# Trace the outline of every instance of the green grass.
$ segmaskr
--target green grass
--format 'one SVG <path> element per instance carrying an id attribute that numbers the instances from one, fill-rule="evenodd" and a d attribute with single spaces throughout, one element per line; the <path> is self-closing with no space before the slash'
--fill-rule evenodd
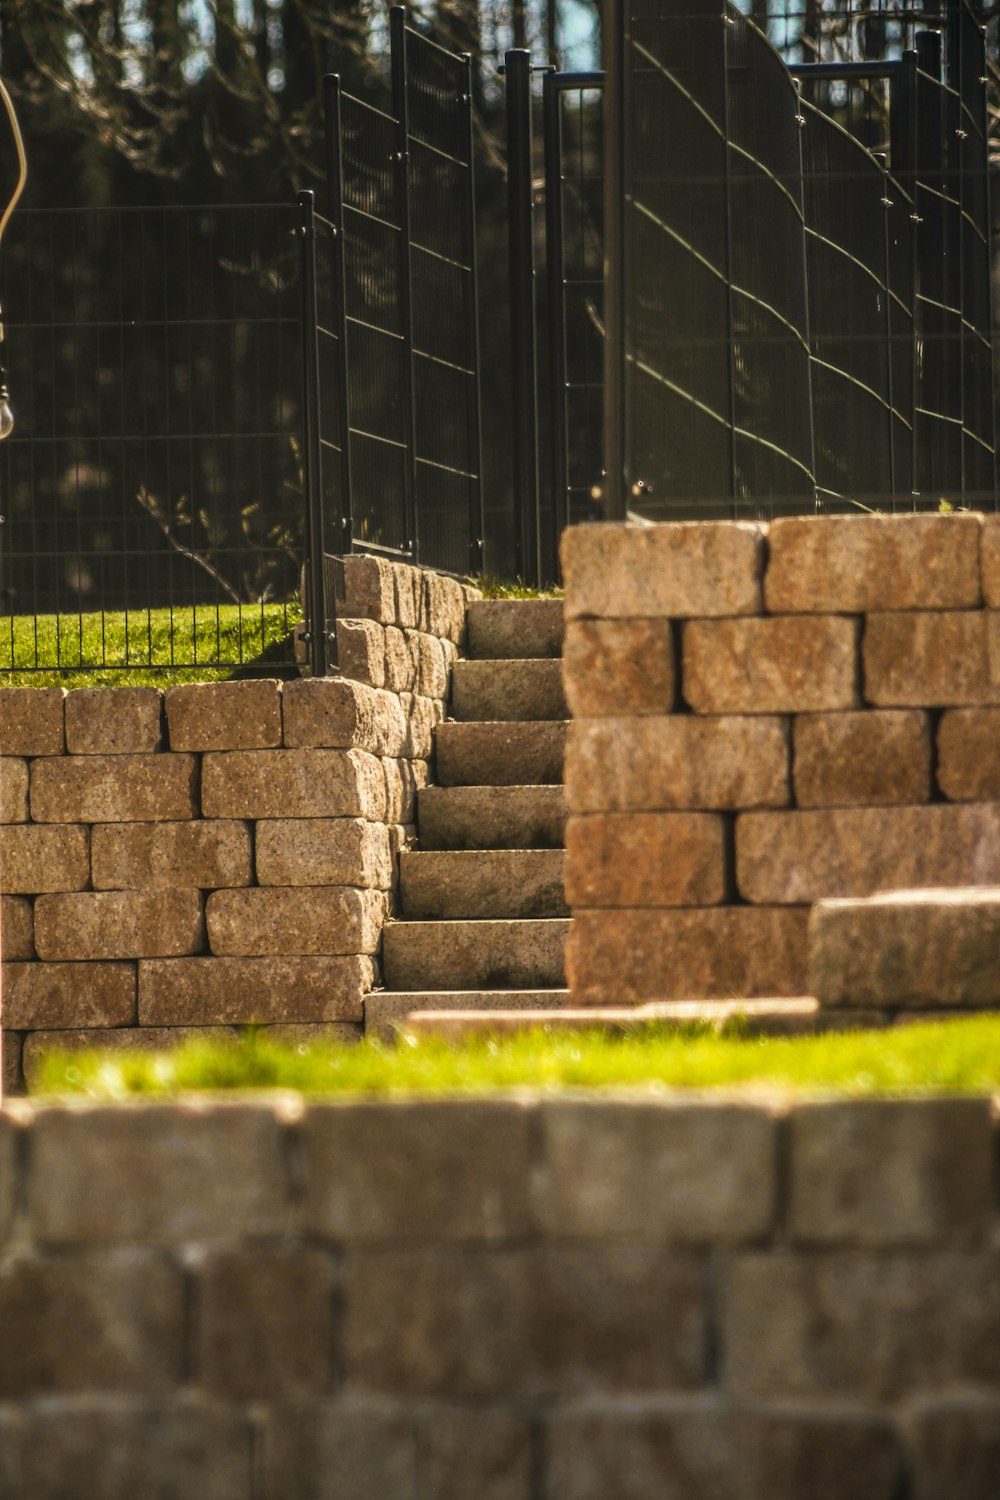
<path id="1" fill-rule="evenodd" d="M 203 606 L 173 611 L 168 609 L 75 615 L 19 616 L 0 618 L 0 687 L 165 686 L 181 682 L 213 680 L 228 677 L 239 663 L 251 661 L 286 638 L 299 614 L 298 604 Z"/>
<path id="2" fill-rule="evenodd" d="M 562 598 L 564 590 L 560 587 L 540 588 L 526 584 L 519 578 L 512 580 L 505 580 L 489 574 L 470 577 L 468 581 L 477 587 L 486 599 L 541 599 Z"/>
<path id="3" fill-rule="evenodd" d="M 746 1088 L 865 1096 L 873 1095 L 1000 1092 L 1000 1015 L 882 1030 L 796 1039 L 764 1039 L 692 1029 L 640 1036 L 533 1032 L 499 1040 L 482 1040 L 458 1046 L 431 1040 L 386 1049 L 378 1044 L 293 1046 L 277 1044 L 251 1031 L 238 1043 L 192 1043 L 165 1054 L 51 1054 L 35 1093 L 82 1094 L 104 1099 L 175 1094 L 190 1091 L 279 1088 L 322 1094 L 484 1093 L 521 1087 L 548 1090 L 632 1087 L 662 1089 Z"/>

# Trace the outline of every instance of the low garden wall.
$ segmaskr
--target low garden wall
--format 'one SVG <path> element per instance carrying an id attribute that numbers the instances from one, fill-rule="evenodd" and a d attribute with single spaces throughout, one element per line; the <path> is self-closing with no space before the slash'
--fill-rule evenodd
<path id="1" fill-rule="evenodd" d="M 650 1095 L 302 1105 L 302 1100 L 106 1107 L 9 1105 L 0 1119 L 0 1493 L 24 1500 L 167 1500 L 667 1500 L 995 1500 L 1000 1490 L 1000 1279 L 996 1122 L 987 1099 L 813 1103 L 682 1100 Z"/>
<path id="2" fill-rule="evenodd" d="M 364 992 L 377 980 L 381 933 L 396 881 L 397 851 L 411 837 L 417 789 L 429 780 L 434 726 L 443 715 L 451 666 L 464 630 L 468 590 L 451 579 L 359 556 L 345 561 L 347 596 L 337 634 L 342 677 L 288 682 L 248 680 L 167 688 L 31 689 L 0 691 L 0 888 L 2 895 L 4 1074 L 9 1089 L 51 1044 L 162 1045 L 194 1030 L 249 1022 L 333 1027 L 340 1036 L 358 1032 Z"/>

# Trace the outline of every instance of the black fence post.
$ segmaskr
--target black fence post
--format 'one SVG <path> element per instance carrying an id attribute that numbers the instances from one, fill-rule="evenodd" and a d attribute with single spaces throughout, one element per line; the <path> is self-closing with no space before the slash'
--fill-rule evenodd
<path id="1" fill-rule="evenodd" d="M 910 281 L 911 310 L 910 347 L 910 404 L 906 415 L 910 425 L 910 493 L 918 490 L 917 378 L 917 320 L 919 215 L 917 201 L 918 56 L 916 50 L 908 49 L 903 54 L 898 68 L 890 78 L 890 161 L 892 173 L 909 197 L 911 230 Z"/>
<path id="2" fill-rule="evenodd" d="M 338 355 L 337 380 L 337 417 L 341 452 L 340 475 L 340 527 L 339 548 L 342 554 L 350 554 L 353 543 L 353 516 L 351 486 L 350 430 L 346 314 L 346 283 L 341 105 L 341 81 L 337 75 L 326 75 L 324 79 L 324 107 L 327 189 L 327 215 L 333 230 L 333 305 Z"/>
<path id="3" fill-rule="evenodd" d="M 562 132 L 562 92 L 557 74 L 547 73 L 543 83 L 543 113 L 548 334 L 550 470 L 553 541 L 551 559 L 546 558 L 546 574 L 554 580 L 558 575 L 558 541 L 563 529 L 569 524 L 567 454 L 566 385 L 565 254 L 563 232 Z"/>
<path id="4" fill-rule="evenodd" d="M 513 472 L 515 571 L 526 583 L 537 584 L 541 576 L 537 435 L 536 346 L 532 218 L 531 60 L 529 51 L 517 49 L 505 53 L 505 78 L 508 156 L 508 216 L 513 420 Z"/>
<path id="5" fill-rule="evenodd" d="M 484 534 L 485 530 L 482 475 L 482 423 L 481 412 L 478 265 L 478 248 L 476 227 L 475 146 L 473 109 L 474 79 L 472 54 L 464 54 L 466 74 L 464 103 L 466 124 L 466 144 L 468 168 L 467 241 L 466 248 L 470 275 L 469 314 L 467 321 L 469 368 L 475 372 L 474 462 L 471 466 L 477 475 L 477 483 L 470 487 L 469 514 L 469 572 L 474 576 L 482 571 L 484 559 Z"/>
<path id="6" fill-rule="evenodd" d="M 304 421 L 303 466 L 308 554 L 306 616 L 310 660 L 314 676 L 326 677 L 328 669 L 327 607 L 324 564 L 325 550 L 323 505 L 322 452 L 320 437 L 320 399 L 314 196 L 310 190 L 299 194 L 302 283 L 302 332 Z"/>
<path id="7" fill-rule="evenodd" d="M 630 0 L 603 0 L 603 27 L 605 87 L 604 110 L 604 432 L 603 436 L 604 474 L 602 500 L 605 519 L 611 520 L 626 518 L 627 467 L 625 433 L 625 230 L 626 137 L 628 107 L 625 14 Z"/>
<path id="8" fill-rule="evenodd" d="M 404 513 L 407 535 L 401 542 L 401 550 L 418 563 L 420 554 L 420 535 L 416 473 L 416 426 L 414 381 L 410 188 L 410 167 L 407 80 L 406 9 L 401 6 L 392 6 L 390 12 L 391 74 L 393 109 L 397 124 L 397 213 L 399 224 L 399 301 L 403 346 L 403 369 L 404 387 L 402 399 L 406 452 Z"/>

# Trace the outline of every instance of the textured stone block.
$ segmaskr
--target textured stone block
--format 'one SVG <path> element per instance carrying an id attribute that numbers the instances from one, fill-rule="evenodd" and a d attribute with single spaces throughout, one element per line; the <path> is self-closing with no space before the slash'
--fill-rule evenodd
<path id="1" fill-rule="evenodd" d="M 194 890 L 165 890 L 153 892 L 137 891 L 88 892 L 39 896 L 35 904 L 35 944 L 40 958 L 47 960 L 154 958 L 196 953 L 204 946 L 205 934 L 201 894 Z"/>
<path id="2" fill-rule="evenodd" d="M 248 679 L 229 682 L 184 684 L 167 689 L 165 703 L 171 749 L 189 751 L 244 750 L 279 746 L 282 742 L 281 684 L 275 680 Z"/>
<path id="3" fill-rule="evenodd" d="M 77 962 L 61 963 L 5 963 L 3 977 L 3 1016 L 5 1025 L 14 1029 L 110 1027 L 131 1025 L 136 1020 L 136 974 L 134 964 Z"/>
<path id="4" fill-rule="evenodd" d="M 754 714 L 848 709 L 858 706 L 858 658 L 859 621 L 842 617 L 814 615 L 745 620 L 699 620 L 686 622 L 683 628 L 681 681 L 684 701 L 699 714 Z"/>
<path id="5" fill-rule="evenodd" d="M 995 1387 L 1000 1379 L 1000 1263 L 996 1253 L 844 1250 L 805 1256 L 788 1252 L 738 1253 L 726 1269 L 723 1288 L 721 1337 L 725 1385 L 735 1399 L 825 1399 L 883 1401 L 959 1385 Z"/>
<path id="6" fill-rule="evenodd" d="M 563 1500 L 675 1500 L 731 1500 L 738 1493 L 725 1414 L 715 1399 L 675 1399 L 664 1402 L 610 1404 L 593 1400 L 561 1407 L 546 1416 L 545 1436 L 551 1497 Z"/>
<path id="7" fill-rule="evenodd" d="M 56 891 L 80 891 L 90 882 L 90 830 L 81 826 L 47 827 L 28 824 L 0 826 L 0 889 L 9 894 L 31 894 Z"/>
<path id="8" fill-rule="evenodd" d="M 872 614 L 866 617 L 862 649 L 864 698 L 877 706 L 912 706 L 923 707 L 988 704 L 998 696 L 992 659 L 992 629 L 990 612 L 984 610 Z"/>
<path id="9" fill-rule="evenodd" d="M 197 757 L 183 754 L 117 756 L 83 756 L 37 761 L 32 764 L 29 793 L 32 818 L 37 822 L 53 823 L 76 822 L 170 821 L 187 819 L 197 816 Z"/>
<path id="10" fill-rule="evenodd" d="M 831 1410 L 762 1407 L 738 1412 L 734 1425 L 734 1455 L 742 1481 L 740 1500 L 822 1500 L 896 1500 L 902 1492 L 903 1454 L 891 1421 L 880 1412 L 832 1406 Z"/>
<path id="11" fill-rule="evenodd" d="M 801 1242 L 882 1246 L 976 1241 L 986 1237 L 991 1222 L 993 1133 L 989 1100 L 971 1099 L 867 1100 L 797 1105 L 789 1117 L 790 1163 L 788 1226 L 793 1237 Z"/>
<path id="12" fill-rule="evenodd" d="M 382 892 L 344 887 L 300 887 L 216 891 L 207 897 L 206 924 L 211 951 L 222 956 L 374 953 L 378 949 L 389 903 Z"/>
<path id="13" fill-rule="evenodd" d="M 566 830 L 565 895 L 570 907 L 632 907 L 709 906 L 723 902 L 726 891 L 725 823 L 717 813 L 615 813 L 571 817 Z"/>
<path id="14" fill-rule="evenodd" d="M 26 1036 L 23 1048 L 23 1072 L 28 1089 L 33 1089 L 40 1081 L 47 1058 L 52 1054 L 94 1050 L 110 1053 L 134 1053 L 165 1052 L 193 1041 L 238 1042 L 240 1032 L 234 1027 L 143 1027 L 132 1025 L 120 1027 L 44 1030 L 33 1031 Z"/>
<path id="15" fill-rule="evenodd" d="M 1000 522 L 995 514 L 987 514 L 982 517 L 981 548 L 981 576 L 983 600 L 987 606 L 993 608 L 1000 607 Z"/>
<path id="16" fill-rule="evenodd" d="M 67 694 L 64 688 L 38 688 L 16 689 L 0 688 L 0 755 L 30 757 L 60 755 L 64 754 L 64 702 Z"/>
<path id="17" fill-rule="evenodd" d="M 58 1245 L 134 1242 L 166 1245 L 286 1235 L 294 1223 L 280 1108 L 267 1103 L 211 1103 L 202 1099 L 185 1102 L 42 1107 L 34 1117 L 28 1185 L 28 1210 L 32 1234 L 39 1243 Z"/>
<path id="18" fill-rule="evenodd" d="M 363 1019 L 362 998 L 373 984 L 375 970 L 370 957 L 353 955 L 337 957 L 200 958 L 143 961 L 139 968 L 139 1018 L 143 1025 L 210 1025 L 286 1023 Z"/>
<path id="19" fill-rule="evenodd" d="M 377 755 L 397 756 L 404 753 L 407 729 L 403 708 L 397 695 L 341 678 L 316 678 L 291 682 L 285 686 L 282 705 L 285 745 L 292 748 L 322 747 L 365 750 Z"/>
<path id="20" fill-rule="evenodd" d="M 172 1390 L 183 1377 L 184 1299 L 181 1271 L 161 1256 L 126 1249 L 113 1253 L 8 1258 L 0 1272 L 0 1324 L 4 1329 L 4 1357 L 0 1364 L 0 1400 L 101 1391 L 141 1394 Z"/>
<path id="21" fill-rule="evenodd" d="M 659 524 L 655 525 L 587 524 L 567 528 L 561 539 L 560 552 L 565 588 L 565 619 L 589 616 L 616 618 L 643 617 L 717 617 L 760 613 L 765 555 L 763 528 L 738 522 Z"/>
<path id="22" fill-rule="evenodd" d="M 429 760 L 434 751 L 434 730 L 444 717 L 444 709 L 441 701 L 416 694 L 402 693 L 399 699 L 405 719 L 406 731 L 401 752 L 404 756 L 418 760 Z"/>
<path id="23" fill-rule="evenodd" d="M 954 801 L 1000 801 L 1000 708 L 950 709 L 940 717 L 937 734 L 937 783 L 944 795 Z"/>
<path id="24" fill-rule="evenodd" d="M 386 686 L 386 657 L 384 628 L 375 622 L 363 619 L 338 619 L 336 627 L 337 633 L 337 663 L 339 673 L 344 677 L 378 688 Z"/>
<path id="25" fill-rule="evenodd" d="M 412 692 L 416 684 L 416 674 L 414 662 L 409 650 L 403 630 L 395 626 L 387 626 L 384 631 L 385 673 L 385 689 L 397 693 Z"/>
<path id="26" fill-rule="evenodd" d="M 302 1124 L 306 1167 L 305 1223 L 308 1234 L 348 1244 L 384 1242 L 518 1240 L 529 1234 L 532 1220 L 528 1207 L 531 1110 L 514 1101 L 442 1100 L 409 1102 L 386 1101 L 310 1108 Z"/>
<path id="27" fill-rule="evenodd" d="M 429 1414 L 423 1435 L 424 1475 L 428 1500 L 530 1500 L 532 1492 L 533 1454 L 531 1418 L 519 1411 L 492 1407 L 468 1409 L 460 1406 L 436 1405 Z"/>
<path id="28" fill-rule="evenodd" d="M 574 916 L 566 952 L 566 968 L 573 1005 L 609 1005 L 671 999 L 789 997 L 807 994 L 806 908 L 727 908 L 624 911 L 620 909 L 582 910 Z"/>
<path id="29" fill-rule="evenodd" d="M 993 1395 L 971 1393 L 931 1397 L 912 1404 L 906 1414 L 905 1422 L 911 1457 L 914 1500 L 995 1500 L 1000 1491 L 1000 1401 Z"/>
<path id="30" fill-rule="evenodd" d="M 65 700 L 65 722 L 66 748 L 70 754 L 118 754 L 151 753 L 160 749 L 162 741 L 162 693 L 156 688 L 94 688 L 73 690 Z"/>
<path id="31" fill-rule="evenodd" d="M 431 781 L 429 764 L 422 760 L 413 761 L 385 758 L 381 761 L 384 791 L 384 822 L 390 825 L 413 824 L 417 817 L 417 793 Z"/>
<path id="32" fill-rule="evenodd" d="M 204 755 L 202 778 L 202 804 L 204 817 L 267 819 L 307 817 L 362 817 L 379 822 L 385 818 L 385 783 L 379 761 L 365 752 L 353 750 L 304 749 L 290 750 L 214 752 Z"/>
<path id="33" fill-rule="evenodd" d="M 281 1400 L 324 1391 L 332 1384 L 334 1273 L 332 1259 L 314 1250 L 257 1250 L 214 1251 L 198 1267 L 196 1333 L 194 1355 L 196 1383 L 215 1396 L 227 1400 Z"/>
<path id="34" fill-rule="evenodd" d="M 17 1153 L 19 1142 L 19 1126 L 8 1116 L 0 1116 L 0 1246 L 4 1245 L 13 1224 L 19 1193 Z"/>
<path id="35" fill-rule="evenodd" d="M 660 619 L 584 620 L 572 620 L 566 628 L 563 651 L 563 683 L 570 714 L 574 717 L 613 717 L 669 713 L 674 706 L 675 688 L 674 648 L 670 622 Z"/>
<path id="36" fill-rule="evenodd" d="M 356 555 L 343 558 L 345 589 L 343 611 L 345 618 L 367 618 L 386 625 L 398 624 L 393 564 L 380 558 Z M 415 620 L 410 619 L 409 624 L 415 624 Z"/>
<path id="37" fill-rule="evenodd" d="M 1000 890 L 999 886 L 889 892 L 864 900 L 825 900 L 814 906 L 809 925 L 809 959 L 810 991 L 824 1004 L 899 1008 L 1000 1006 Z"/>
<path id="38" fill-rule="evenodd" d="M 23 1033 L 15 1030 L 3 1029 L 0 1033 L 0 1097 L 6 1098 L 22 1091 L 23 1084 L 22 1067 Z"/>
<path id="39" fill-rule="evenodd" d="M 424 1490 L 418 1490 L 419 1476 L 418 1442 L 420 1435 L 412 1410 L 353 1395 L 333 1401 L 298 1402 L 268 1410 L 260 1443 L 260 1490 L 253 1493 L 258 1500 L 424 1500 Z"/>
<path id="40" fill-rule="evenodd" d="M 538 1218 L 545 1234 L 564 1239 L 642 1238 L 671 1242 L 730 1244 L 762 1238 L 771 1232 L 775 1211 L 776 1123 L 766 1108 L 722 1103 L 669 1103 L 639 1098 L 625 1102 L 594 1098 L 552 1100 L 542 1105 L 541 1166 L 534 1183 Z"/>
<path id="41" fill-rule="evenodd" d="M 566 802 L 572 813 L 768 807 L 784 807 L 789 799 L 788 742 L 786 722 L 778 718 L 748 717 L 704 719 L 691 715 L 658 718 L 610 719 L 571 723 L 568 734 L 565 765 Z"/>
<path id="42" fill-rule="evenodd" d="M 419 628 L 433 636 L 448 640 L 456 645 L 461 644 L 465 632 L 468 603 L 481 598 L 480 591 L 445 575 L 425 570 L 421 576 L 421 606 L 418 622 Z"/>
<path id="43" fill-rule="evenodd" d="M 744 900 L 762 904 L 800 904 L 836 896 L 867 896 L 882 890 L 918 887 L 1000 884 L 1000 807 L 979 803 L 973 806 L 946 806 L 863 808 L 740 815 L 736 823 L 737 886 Z"/>
<path id="44" fill-rule="evenodd" d="M 21 898 L 13 896 L 2 896 L 0 900 L 0 955 L 4 961 L 32 959 L 35 955 L 33 936 L 33 915 L 31 903 Z"/>
<path id="45" fill-rule="evenodd" d="M 414 692 L 432 698 L 445 699 L 448 693 L 449 679 L 449 663 L 442 643 L 437 636 L 420 631 L 405 631 L 404 635 L 413 666 Z"/>
<path id="46" fill-rule="evenodd" d="M 0 824 L 22 823 L 28 820 L 28 790 L 29 778 L 27 761 L 20 757 L 0 757 Z"/>
<path id="47" fill-rule="evenodd" d="M 179 887 L 208 889 L 247 886 L 252 878 L 251 837 L 248 823 L 222 820 L 143 824 L 104 824 L 95 826 L 91 835 L 92 882 L 96 889 L 168 889 Z"/>
<path id="48" fill-rule="evenodd" d="M 870 711 L 800 715 L 793 720 L 793 784 L 798 807 L 907 804 L 927 802 L 931 792 L 931 739 L 929 715 L 915 710 Z"/>
<path id="49" fill-rule="evenodd" d="M 764 583 L 765 606 L 771 613 L 864 613 L 876 611 L 967 609 L 980 604 L 979 551 L 983 517 L 972 513 L 948 515 L 791 517 L 777 519 L 768 526 L 768 563 Z"/>
<path id="50" fill-rule="evenodd" d="M 394 865 L 389 830 L 384 826 L 359 819 L 337 819 L 322 818 L 262 821 L 257 824 L 255 838 L 257 880 L 261 886 L 311 886 L 344 885 L 387 890 L 393 885 Z"/>

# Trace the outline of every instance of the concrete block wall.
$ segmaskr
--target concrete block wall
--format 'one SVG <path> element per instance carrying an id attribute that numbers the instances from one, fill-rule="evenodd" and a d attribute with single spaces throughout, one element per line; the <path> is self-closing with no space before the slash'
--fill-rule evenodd
<path id="1" fill-rule="evenodd" d="M 631 1096 L 314 1104 L 291 1101 L 134 1106 L 12 1104 L 0 1117 L 0 1495 L 29 1500 L 426 1500 L 949 1500 L 995 1500 L 1000 1490 L 1000 1257 L 996 1114 L 988 1099 L 806 1102 Z"/>
<path id="2" fill-rule="evenodd" d="M 862 516 L 781 519 L 767 526 L 733 523 L 575 527 L 565 532 L 561 549 L 566 588 L 565 689 L 572 715 L 564 775 L 569 808 L 565 886 L 574 917 L 566 962 L 574 1005 L 694 998 L 784 997 L 807 993 L 806 926 L 810 905 L 822 897 L 857 897 L 892 888 L 1000 884 L 1000 517 L 955 513 L 904 517 Z"/>
<path id="3" fill-rule="evenodd" d="M 248 1023 L 332 1028 L 340 1036 L 358 1034 L 362 995 L 377 980 L 382 927 L 395 889 L 398 850 L 412 836 L 416 790 L 430 779 L 434 726 L 442 717 L 470 591 L 453 580 L 360 556 L 346 561 L 347 597 L 338 631 L 342 677 L 287 682 L 248 680 L 168 688 L 30 689 L 0 691 L 0 887 L 2 902 L 4 1069 L 7 1088 L 16 1087 L 50 1045 L 161 1046 L 198 1030 Z"/>

